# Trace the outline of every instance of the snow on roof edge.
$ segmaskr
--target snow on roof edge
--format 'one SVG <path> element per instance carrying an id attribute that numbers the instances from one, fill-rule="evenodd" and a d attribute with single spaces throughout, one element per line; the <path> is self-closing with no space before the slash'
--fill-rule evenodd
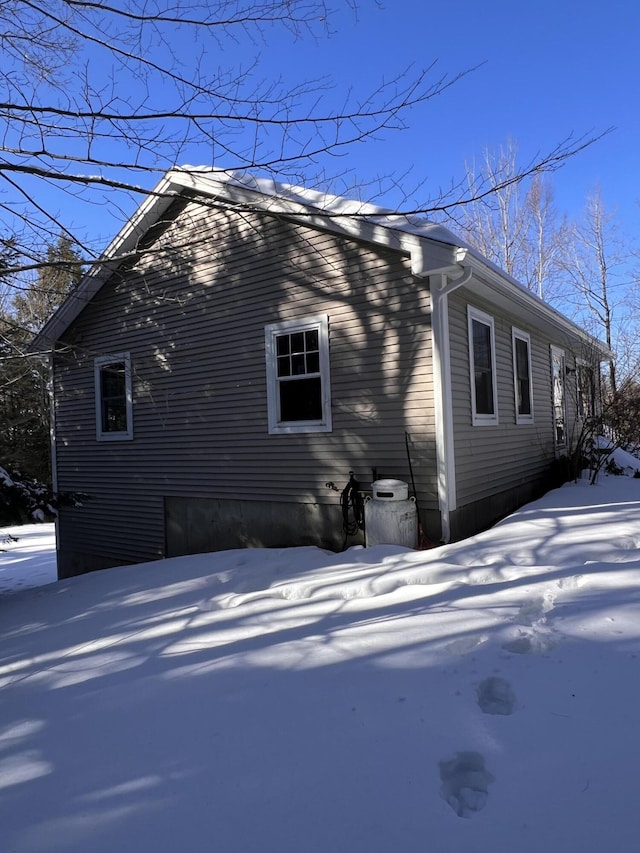
<path id="1" fill-rule="evenodd" d="M 398 214 L 389 209 L 369 203 L 277 181 L 272 178 L 260 178 L 247 172 L 219 170 L 204 166 L 186 165 L 173 170 L 197 177 L 199 183 L 202 179 L 250 190 L 258 194 L 317 209 L 320 214 L 356 218 L 360 217 L 380 226 L 465 249 L 468 256 L 494 276 L 506 282 L 531 301 L 541 311 L 563 325 L 569 324 L 579 333 L 586 336 L 601 348 L 608 351 L 604 343 L 591 335 L 535 293 L 449 229 L 424 217 Z"/>
<path id="2" fill-rule="evenodd" d="M 98 266 L 92 268 L 71 296 L 76 300 L 75 306 L 67 298 L 32 342 L 29 349 L 33 353 L 42 345 L 57 339 L 80 311 L 78 297 L 92 286 L 100 289 L 100 272 L 118 261 L 118 250 L 139 231 L 149 216 L 153 218 L 155 211 L 166 206 L 175 195 L 177 187 L 189 188 L 204 194 L 215 194 L 215 186 L 234 187 L 256 193 L 261 198 L 263 209 L 265 198 L 317 211 L 318 216 L 338 217 L 369 222 L 380 227 L 422 239 L 426 239 L 465 250 L 467 257 L 489 272 L 490 276 L 512 287 L 541 312 L 564 326 L 570 326 L 582 336 L 587 337 L 608 352 L 604 345 L 567 317 L 533 293 L 529 289 L 448 229 L 423 217 L 398 214 L 388 209 L 369 203 L 277 181 L 273 178 L 260 178 L 246 172 L 217 169 L 205 166 L 183 165 L 169 170 L 149 193 L 149 195 L 109 244 L 103 253 Z"/>
<path id="3" fill-rule="evenodd" d="M 426 238 L 457 247 L 470 248 L 467 243 L 444 226 L 431 221 L 425 217 L 399 214 L 390 209 L 378 206 L 371 203 L 319 191 L 291 184 L 279 182 L 271 178 L 260 178 L 247 172 L 220 170 L 202 166 L 184 165 L 171 171 L 187 174 L 193 177 L 197 184 L 201 184 L 209 179 L 213 184 L 223 184 L 253 191 L 260 195 L 279 199 L 283 201 L 314 208 L 321 214 L 356 218 L 361 217 L 380 226 Z"/>

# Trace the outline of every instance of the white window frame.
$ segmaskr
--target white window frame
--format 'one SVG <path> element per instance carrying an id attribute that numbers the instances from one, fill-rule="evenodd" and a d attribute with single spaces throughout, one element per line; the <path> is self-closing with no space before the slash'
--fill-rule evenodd
<path id="1" fill-rule="evenodd" d="M 531 356 L 531 341 L 529 333 L 512 326 L 512 345 L 514 388 L 515 418 L 517 424 L 534 424 L 533 391 L 533 380 Z M 529 413 L 520 413 L 519 406 L 518 371 L 516 347 L 516 341 L 519 340 L 527 344 L 527 361 L 529 392 Z"/>
<path id="2" fill-rule="evenodd" d="M 282 321 L 270 324 L 265 327 L 265 349 L 267 384 L 268 428 L 269 434 L 319 433 L 332 431 L 330 371 L 329 342 L 329 325 L 328 316 L 324 315 L 300 319 Z M 277 376 L 277 359 L 276 340 L 279 335 L 309 331 L 317 329 L 319 344 L 319 371 L 318 375 L 321 381 L 321 394 L 322 416 L 319 420 L 281 421 L 279 383 L 283 381 L 295 381 L 295 379 L 285 380 Z"/>
<path id="3" fill-rule="evenodd" d="M 493 426 L 498 424 L 498 406 L 495 337 L 494 318 L 470 305 L 467 307 L 468 319 L 468 335 L 472 421 L 472 426 Z M 473 321 L 481 323 L 489 328 L 490 332 L 491 358 L 491 377 L 493 408 L 493 413 L 477 412 L 476 401 L 475 360 L 473 333 Z"/>
<path id="4" fill-rule="evenodd" d="M 133 439 L 133 416 L 132 391 L 131 358 L 129 353 L 121 353 L 113 355 L 101 356 L 94 360 L 95 413 L 96 421 L 96 440 L 101 441 L 120 441 Z M 124 363 L 125 367 L 126 420 L 127 424 L 126 430 L 116 431 L 104 430 L 102 418 L 102 386 L 101 377 L 103 369 L 110 365 Z"/>
<path id="5" fill-rule="evenodd" d="M 555 449 L 561 451 L 565 451 L 567 447 L 568 441 L 567 431 L 568 427 L 567 418 L 567 400 L 566 353 L 564 349 L 551 345 L 550 350 L 551 386 L 552 419 Z M 563 439 L 559 441 L 556 416 L 556 407 L 554 381 L 554 358 L 559 359 L 559 375 L 561 383 L 562 393 L 562 407 L 564 434 Z"/>
<path id="6" fill-rule="evenodd" d="M 594 364 L 583 358 L 576 358 L 575 363 L 575 368 L 576 374 L 575 378 L 576 408 L 576 420 L 586 420 L 595 416 L 598 409 L 597 382 L 596 384 L 597 369 Z M 580 380 L 582 371 L 586 371 L 591 374 L 591 386 L 589 389 L 589 407 L 592 412 L 585 412 L 583 406 L 583 387 Z"/>

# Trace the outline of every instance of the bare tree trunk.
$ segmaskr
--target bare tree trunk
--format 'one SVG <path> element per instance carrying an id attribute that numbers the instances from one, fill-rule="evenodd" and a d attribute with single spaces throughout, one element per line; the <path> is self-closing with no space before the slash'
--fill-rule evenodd
<path id="1" fill-rule="evenodd" d="M 467 165 L 467 180 L 472 198 L 483 189 L 492 188 L 492 193 L 478 201 L 473 201 L 456 214 L 454 226 L 459 228 L 467 241 L 509 274 L 524 284 L 541 298 L 549 298 L 557 293 L 554 284 L 561 229 L 558 224 L 551 187 L 539 172 L 534 172 L 525 180 L 515 179 L 521 172 L 518 165 L 518 145 L 510 140 L 496 152 L 484 151 L 484 160 L 479 170 Z"/>
<path id="2" fill-rule="evenodd" d="M 618 382 L 615 354 L 619 320 L 629 319 L 628 293 L 624 279 L 628 256 L 618 233 L 613 215 L 607 212 L 598 187 L 588 198 L 582 223 L 573 227 L 567 254 L 563 261 L 564 273 L 572 289 L 572 302 L 577 318 L 590 327 L 594 334 L 603 339 L 614 356 L 608 362 L 608 393 L 616 394 Z"/>

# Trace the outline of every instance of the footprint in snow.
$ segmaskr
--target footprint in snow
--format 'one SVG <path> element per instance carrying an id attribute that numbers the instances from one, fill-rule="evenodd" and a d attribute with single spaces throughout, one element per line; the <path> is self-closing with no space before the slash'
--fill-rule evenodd
<path id="1" fill-rule="evenodd" d="M 558 581 L 558 588 L 565 590 L 571 590 L 576 589 L 583 585 L 584 579 L 582 575 L 574 575 L 563 578 Z"/>
<path id="2" fill-rule="evenodd" d="M 533 626 L 547 621 L 547 614 L 554 609 L 555 603 L 555 597 L 549 590 L 542 596 L 533 598 L 523 603 L 520 608 L 514 619 L 515 623 L 525 626 Z"/>
<path id="3" fill-rule="evenodd" d="M 478 685 L 477 690 L 478 705 L 484 713 L 495 715 L 511 715 L 514 709 L 516 700 L 515 695 L 509 683 L 505 679 L 495 676 L 486 678 Z"/>
<path id="4" fill-rule="evenodd" d="M 532 654 L 545 654 L 551 651 L 558 643 L 558 636 L 555 632 L 549 631 L 544 631 L 539 629 L 531 631 L 520 631 L 517 636 L 502 643 L 501 648 L 509 653 L 521 655 Z"/>
<path id="5" fill-rule="evenodd" d="M 442 782 L 442 796 L 459 817 L 468 818 L 485 808 L 488 796 L 488 787 L 495 779 L 485 766 L 485 759 L 480 753 L 469 751 L 457 752 L 455 757 L 447 761 L 439 762 L 440 777 Z"/>

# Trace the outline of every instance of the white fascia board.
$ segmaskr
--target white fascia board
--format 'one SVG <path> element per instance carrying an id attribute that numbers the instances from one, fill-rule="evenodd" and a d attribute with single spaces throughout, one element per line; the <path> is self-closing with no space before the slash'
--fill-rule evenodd
<path id="1" fill-rule="evenodd" d="M 97 293 L 109 277 L 118 267 L 126 255 L 135 250 L 138 243 L 166 210 L 179 193 L 179 188 L 173 178 L 174 173 L 169 172 L 155 187 L 103 252 L 98 261 L 94 262 L 77 287 L 60 306 L 29 346 L 31 352 L 48 351 L 80 313 L 86 305 Z"/>
<path id="2" fill-rule="evenodd" d="M 409 255 L 413 275 L 424 277 L 438 271 L 428 267 L 428 243 L 438 243 L 451 253 L 450 269 L 456 264 L 459 241 L 445 228 L 425 220 L 418 222 L 376 206 L 237 173 L 186 166 L 171 170 L 164 176 L 92 266 L 74 292 L 60 307 L 32 343 L 31 352 L 49 350 L 117 268 L 126 255 L 134 251 L 139 241 L 158 220 L 176 197 L 186 190 L 202 197 L 292 218 L 301 224 L 382 246 Z"/>
<path id="3" fill-rule="evenodd" d="M 204 195 L 218 195 L 224 187 L 230 199 L 240 200 L 243 190 L 245 201 L 256 201 L 256 197 L 260 198 L 259 205 L 262 210 L 271 210 L 282 213 L 297 213 L 309 215 L 312 210 L 336 219 L 344 218 L 373 223 L 396 232 L 411 234 L 453 246 L 458 246 L 461 240 L 444 226 L 430 221 L 423 217 L 399 214 L 391 210 L 368 203 L 283 183 L 279 183 L 272 179 L 258 178 L 246 173 L 211 169 L 206 167 L 185 166 L 175 169 L 170 173 L 176 181 Z"/>
<path id="4" fill-rule="evenodd" d="M 254 181 L 250 183 L 242 183 L 233 176 L 229 177 L 226 173 L 201 174 L 185 171 L 178 174 L 178 180 L 182 180 L 185 187 L 199 193 L 238 205 L 277 215 L 288 216 L 302 224 L 354 238 L 383 245 L 398 251 L 408 251 L 403 244 L 403 234 L 368 219 L 360 218 L 366 214 L 368 205 L 362 204 L 351 208 L 347 214 L 345 207 L 329 203 L 323 208 L 319 206 L 324 198 L 330 201 L 336 197 L 325 197 L 307 190 L 304 196 L 288 197 L 274 194 L 280 186 L 270 181 Z M 264 192 L 271 184 L 274 188 L 271 193 Z M 306 204 L 301 200 L 308 195 L 308 200 Z"/>
<path id="5" fill-rule="evenodd" d="M 279 183 L 269 179 L 259 179 L 240 173 L 219 172 L 195 167 L 184 167 L 171 173 L 174 181 L 196 193 L 266 212 L 289 217 L 302 224 L 402 252 L 410 255 L 412 274 L 423 277 L 439 271 L 429 267 L 427 260 L 429 243 L 439 243 L 451 253 L 451 266 L 459 262 L 460 242 L 447 228 L 424 220 L 420 222 L 373 205 Z"/>

